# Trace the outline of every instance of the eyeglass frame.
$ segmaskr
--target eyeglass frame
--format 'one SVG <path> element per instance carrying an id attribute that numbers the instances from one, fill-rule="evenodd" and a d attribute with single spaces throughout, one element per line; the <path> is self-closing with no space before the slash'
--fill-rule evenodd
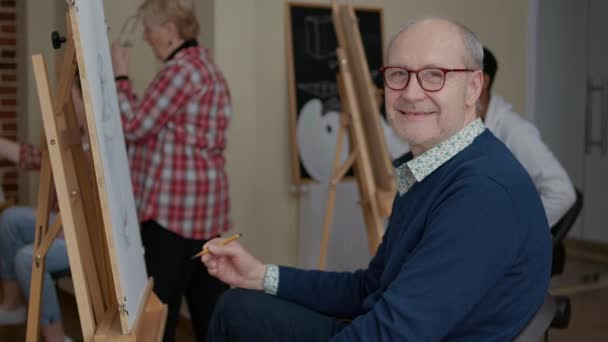
<path id="1" fill-rule="evenodd" d="M 429 92 L 437 92 L 443 89 L 446 82 L 447 74 L 451 72 L 475 72 L 481 69 L 469 69 L 463 68 L 457 69 L 453 69 L 438 67 L 426 67 L 418 69 L 408 69 L 404 67 L 398 66 L 384 66 L 380 68 L 385 86 L 390 89 L 396 91 L 401 91 L 407 88 L 412 78 L 411 73 L 415 74 L 417 80 L 419 85 L 424 91 Z M 429 90 L 424 87 L 420 78 L 419 72 L 430 69 L 431 70 L 440 70 L 443 74 L 443 82 L 440 88 L 435 90 Z M 407 72 L 408 78 L 405 84 L 402 88 L 394 88 L 388 85 L 386 77 L 386 71 L 390 69 L 400 69 Z"/>

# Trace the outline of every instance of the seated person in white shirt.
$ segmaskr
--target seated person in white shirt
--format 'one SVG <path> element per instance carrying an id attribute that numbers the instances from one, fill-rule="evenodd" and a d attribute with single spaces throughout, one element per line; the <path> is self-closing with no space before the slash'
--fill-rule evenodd
<path id="1" fill-rule="evenodd" d="M 484 47 L 483 71 L 484 77 L 484 83 L 481 94 L 478 115 L 484 122 L 486 127 L 501 141 L 507 146 L 530 175 L 540 196 L 549 222 L 549 226 L 553 227 L 575 202 L 576 197 L 574 188 L 567 174 L 557 159 L 543 142 L 539 132 L 535 126 L 513 110 L 511 104 L 505 101 L 502 97 L 491 92 L 494 79 L 498 68 L 498 64 L 492 52 Z"/>

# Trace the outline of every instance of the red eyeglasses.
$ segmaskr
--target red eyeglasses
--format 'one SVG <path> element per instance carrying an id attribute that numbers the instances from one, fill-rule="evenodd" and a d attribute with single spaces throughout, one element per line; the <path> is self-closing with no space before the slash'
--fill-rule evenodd
<path id="1" fill-rule="evenodd" d="M 447 74 L 451 72 L 473 72 L 477 70 L 473 69 L 451 69 L 435 67 L 429 67 L 416 70 L 410 70 L 403 67 L 395 66 L 387 66 L 380 69 L 383 75 L 385 85 L 390 89 L 398 91 L 405 89 L 408 85 L 411 78 L 411 74 L 415 74 L 421 88 L 429 92 L 436 92 L 440 90 L 444 87 Z"/>

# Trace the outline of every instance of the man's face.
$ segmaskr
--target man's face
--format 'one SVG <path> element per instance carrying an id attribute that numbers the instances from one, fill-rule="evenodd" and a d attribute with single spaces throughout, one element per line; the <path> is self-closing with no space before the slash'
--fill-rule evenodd
<path id="1" fill-rule="evenodd" d="M 415 156 L 418 155 L 450 137 L 475 119 L 475 105 L 483 83 L 481 71 L 473 72 L 453 72 L 446 74 L 445 83 L 442 89 L 436 92 L 430 92 L 422 89 L 415 75 L 411 73 L 409 83 L 405 89 L 398 91 L 385 87 L 385 96 L 387 113 L 398 135 L 409 143 Z M 394 41 L 388 53 L 388 66 L 399 66 L 412 70 L 428 67 L 435 67 L 451 69 L 461 69 L 470 68 L 465 62 L 466 53 L 463 44 L 463 40 L 458 28 L 447 22 L 439 20 L 428 20 L 416 24 L 400 34 Z"/>

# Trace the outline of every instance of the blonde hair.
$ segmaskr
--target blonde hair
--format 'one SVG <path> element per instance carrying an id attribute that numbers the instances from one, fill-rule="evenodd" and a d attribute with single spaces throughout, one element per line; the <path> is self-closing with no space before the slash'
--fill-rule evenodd
<path id="1" fill-rule="evenodd" d="M 148 21 L 156 25 L 161 25 L 169 21 L 173 22 L 177 28 L 180 36 L 184 40 L 197 38 L 200 30 L 198 21 L 195 14 L 194 5 L 194 0 L 145 0 L 138 10 L 138 14 L 142 17 L 143 20 Z"/>

